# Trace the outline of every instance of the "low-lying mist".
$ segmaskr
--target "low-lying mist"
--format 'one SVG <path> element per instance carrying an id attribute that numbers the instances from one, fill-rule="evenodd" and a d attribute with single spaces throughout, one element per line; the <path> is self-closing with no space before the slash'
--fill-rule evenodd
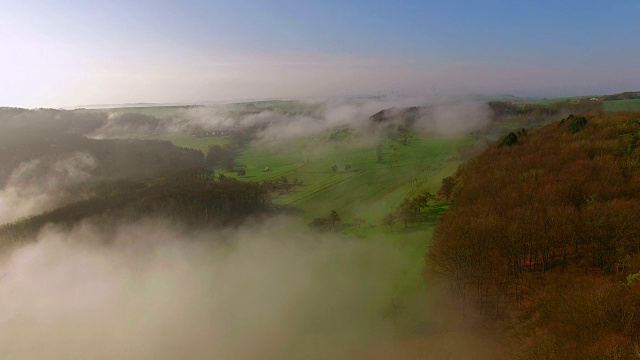
<path id="1" fill-rule="evenodd" d="M 394 352 L 407 347 L 386 345 L 427 322 L 447 323 L 449 305 L 432 312 L 424 297 L 397 305 L 398 294 L 407 281 L 407 270 L 422 266 L 421 255 L 409 254 L 402 246 L 381 236 L 365 240 L 336 234 L 319 234 L 286 217 L 233 229 L 195 230 L 160 219 L 142 221 L 105 230 L 86 223 L 68 231 L 49 226 L 30 242 L 0 253 L 0 359 L 176 359 L 308 359 L 373 358 L 387 350 L 392 352 L 379 358 L 407 358 Z M 253 129 L 257 143 L 286 145 L 288 140 L 316 136 L 337 128 L 354 130 L 358 143 L 376 146 L 383 126 L 404 124 L 403 110 L 414 105 L 412 130 L 433 136 L 458 136 L 487 126 L 492 112 L 485 104 L 472 101 L 420 99 L 358 99 L 298 103 L 291 109 L 281 104 L 237 110 L 221 107 L 195 107 L 165 118 L 114 115 L 95 120 L 93 130 L 78 132 L 98 138 L 126 135 Z M 110 146 L 96 152 L 69 150 L 46 154 L 49 146 L 6 167 L 4 186 L 0 191 L 0 225 L 61 206 L 69 188 L 94 179 L 93 174 L 113 157 L 113 163 L 123 163 Z M 468 345 L 455 334 L 443 342 L 432 336 L 416 358 L 467 359 L 479 354 L 477 345 Z M 318 149 L 317 142 L 309 141 L 309 148 L 298 147 L 317 157 L 334 150 L 332 143 Z M 388 109 L 382 126 L 371 119 L 372 115 Z M 160 156 L 181 164 L 190 158 Z M 148 164 L 151 157 L 142 157 L 134 167 Z M 124 156 L 136 152 L 123 149 Z"/>
<path id="2" fill-rule="evenodd" d="M 391 298 L 406 261 L 393 245 L 378 239 L 365 243 L 336 236 L 323 236 L 298 229 L 282 219 L 234 231 L 206 232 L 187 235 L 180 228 L 153 221 L 120 227 L 108 235 L 86 224 L 69 233 L 53 228 L 43 231 L 35 242 L 16 249 L 0 262 L 0 357 L 7 359 L 59 359 L 80 358 L 103 359 L 188 359 L 343 358 L 362 350 L 372 338 L 392 332 L 381 311 Z"/>
<path id="3" fill-rule="evenodd" d="M 7 359 L 253 359 L 364 359 L 423 358 L 456 359 L 490 358 L 490 347 L 481 334 L 446 331 L 434 334 L 423 328 L 415 335 L 407 337 L 421 321 L 445 323 L 451 308 L 432 309 L 424 298 L 414 298 L 393 311 L 399 285 L 405 281 L 407 268 L 415 265 L 415 259 L 400 251 L 401 246 L 380 238 L 363 241 L 334 234 L 319 234 L 292 223 L 288 218 L 278 218 L 270 221 L 233 230 L 195 231 L 163 221 L 151 220 L 121 226 L 106 232 L 85 223 L 69 233 L 53 227 L 44 229 L 34 242 L 17 247 L 0 258 L 0 358 Z"/>
<path id="4" fill-rule="evenodd" d="M 407 98 L 387 99 L 380 99 L 335 100 L 310 103 L 310 110 L 301 114 L 285 114 L 272 110 L 242 116 L 236 119 L 222 116 L 205 107 L 186 110 L 185 119 L 191 119 L 181 123 L 182 126 L 196 124 L 211 129 L 235 126 L 241 127 L 256 126 L 263 126 L 263 130 L 257 135 L 260 141 L 271 142 L 300 137 L 313 136 L 335 128 L 348 128 L 362 133 L 376 130 L 372 125 L 371 116 L 383 110 L 420 107 L 414 126 L 414 130 L 425 134 L 437 136 L 456 136 L 480 129 L 490 122 L 491 110 L 485 103 L 466 99 L 439 99 Z"/>
<path id="5" fill-rule="evenodd" d="M 75 152 L 55 157 L 45 157 L 21 163 L 11 171 L 5 185 L 0 191 L 0 224 L 12 222 L 23 217 L 34 215 L 54 208 L 59 205 L 63 199 L 64 191 L 69 187 L 91 179 L 91 172 L 97 165 L 95 158 L 86 152 Z"/>
<path id="6" fill-rule="evenodd" d="M 472 99 L 456 98 L 365 98 L 361 99 L 344 99 L 295 102 L 295 108 L 290 102 L 278 103 L 258 108 L 249 103 L 242 108 L 242 104 L 189 107 L 179 113 L 153 123 L 148 116 L 141 115 L 137 122 L 128 114 L 112 113 L 104 125 L 91 134 L 92 137 L 101 138 L 120 133 L 195 133 L 202 131 L 221 133 L 228 133 L 252 127 L 259 128 L 256 140 L 260 143 L 269 143 L 296 138 L 314 136 L 335 128 L 348 128 L 361 134 L 379 130 L 371 120 L 371 116 L 383 110 L 419 107 L 413 128 L 417 132 L 437 136 L 456 136 L 480 129 L 489 124 L 492 110 L 485 104 Z M 402 119 L 390 118 L 389 122 L 398 122 Z"/>

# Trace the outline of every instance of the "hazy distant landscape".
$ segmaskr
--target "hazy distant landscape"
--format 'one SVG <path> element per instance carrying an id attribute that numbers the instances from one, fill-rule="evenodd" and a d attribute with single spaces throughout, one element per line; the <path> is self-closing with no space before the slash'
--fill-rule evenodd
<path id="1" fill-rule="evenodd" d="M 3 313 L 3 353 L 10 358 L 36 358 L 43 347 L 52 358 L 65 358 L 71 350 L 81 356 L 167 358 L 178 356 L 236 358 L 277 357 L 314 358 L 419 356 L 425 352 L 451 358 L 495 358 L 508 349 L 534 359 L 541 346 L 551 353 L 558 342 L 535 336 L 536 345 L 521 341 L 552 325 L 556 316 L 570 316 L 566 309 L 528 330 L 508 321 L 531 322 L 539 303 L 557 301 L 538 294 L 540 286 L 560 286 L 564 274 L 598 268 L 598 276 L 584 274 L 581 283 L 616 283 L 635 273 L 637 225 L 635 219 L 638 112 L 610 112 L 608 102 L 633 108 L 636 98 L 608 100 L 581 98 L 541 102 L 485 100 L 458 97 L 430 100 L 376 98 L 322 102 L 272 101 L 209 106 L 153 107 L 69 110 L 2 108 L 1 235 L 5 257 L 2 264 Z M 633 349 L 633 323 L 610 323 L 592 336 L 606 340 L 615 333 L 620 354 Z M 501 268 L 502 239 L 530 239 L 530 233 L 549 239 L 555 242 L 512 244 L 523 253 Z M 591 158 L 607 170 L 581 165 L 586 174 L 563 162 L 562 150 L 596 152 Z M 516 190 L 539 178 L 540 184 L 556 186 L 535 197 L 541 204 L 559 204 L 540 213 L 526 197 L 540 190 Z M 605 248 L 582 236 L 615 228 L 619 233 Z M 543 180 L 558 168 L 574 169 L 567 180 Z M 536 160 L 534 147 L 552 141 L 542 149 L 555 158 Z M 635 284 L 628 279 L 629 288 L 616 301 L 633 301 Z M 586 179 L 596 174 L 609 174 L 605 184 L 590 184 Z M 585 138 L 594 150 L 579 150 L 570 143 Z M 501 206 L 474 204 L 486 196 Z M 569 329 L 553 332 L 554 336 L 571 336 Z M 520 199 L 497 200 L 520 193 Z M 595 339 L 581 337 L 585 347 Z"/>
<path id="2" fill-rule="evenodd" d="M 236 359 L 640 360 L 640 50 L 631 40 L 640 32 L 640 3 L 562 2 L 313 1 L 153 2 L 24 2 L 3 4 L 0 14 L 3 54 L 0 58 L 0 306 L 0 360 L 60 359 Z"/>

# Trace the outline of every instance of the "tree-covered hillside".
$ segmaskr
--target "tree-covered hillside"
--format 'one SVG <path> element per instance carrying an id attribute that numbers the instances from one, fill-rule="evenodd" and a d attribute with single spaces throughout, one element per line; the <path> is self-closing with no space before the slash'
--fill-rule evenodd
<path id="1" fill-rule="evenodd" d="M 254 216 L 270 209 L 269 187 L 264 183 L 241 182 L 234 179 L 216 178 L 212 172 L 202 169 L 195 169 L 142 180 L 125 180 L 97 183 L 87 192 L 88 198 L 59 207 L 53 210 L 12 223 L 0 226 L 0 238 L 4 243 L 19 242 L 32 239 L 46 224 L 53 224 L 63 228 L 70 229 L 86 220 L 96 225 L 109 228 L 121 223 L 132 223 L 148 217 L 157 217 L 196 228 L 217 225 L 228 225 L 242 223 L 248 216 Z"/>
<path id="2" fill-rule="evenodd" d="M 510 336 L 518 342 L 518 357 L 526 359 L 628 359 L 638 355 L 640 331 L 640 285 L 636 280 L 640 262 L 640 112 L 606 114 L 596 113 L 582 117 L 571 116 L 537 130 L 514 132 L 461 167 L 454 177 L 447 179 L 441 193 L 451 199 L 451 208 L 437 227 L 428 257 L 429 270 L 448 280 L 463 316 L 503 319 Z"/>

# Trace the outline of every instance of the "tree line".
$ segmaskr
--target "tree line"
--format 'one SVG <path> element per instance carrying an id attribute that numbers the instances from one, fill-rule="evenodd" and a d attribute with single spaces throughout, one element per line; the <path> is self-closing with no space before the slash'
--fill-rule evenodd
<path id="1" fill-rule="evenodd" d="M 569 100 L 563 101 L 555 101 L 547 104 L 543 103 L 530 103 L 503 101 L 490 101 L 487 103 L 492 112 L 494 121 L 517 120 L 539 120 L 552 117 L 555 115 L 561 115 L 565 116 L 572 113 L 577 114 L 592 112 L 603 112 L 603 106 L 601 101 L 594 101 L 587 99 L 583 99 L 576 101 Z"/>
<path id="2" fill-rule="evenodd" d="M 268 187 L 260 183 L 244 182 L 229 178 L 217 179 L 208 169 L 193 169 L 188 171 L 178 172 L 144 180 L 129 179 L 110 182 L 103 182 L 94 186 L 89 199 L 74 202 L 51 211 L 0 227 L 0 239 L 11 242 L 17 242 L 32 238 L 45 224 L 53 224 L 68 229 L 87 219 L 95 224 L 109 227 L 122 222 L 133 222 L 149 216 L 155 216 L 185 224 L 192 227 L 207 226 L 222 226 L 238 224 L 244 221 L 247 217 L 270 211 L 271 205 Z"/>
<path id="3" fill-rule="evenodd" d="M 405 198 L 396 209 L 396 211 L 388 214 L 382 219 L 382 225 L 386 226 L 393 230 L 394 225 L 399 222 L 403 224 L 405 228 L 414 223 L 427 220 L 428 212 L 429 207 L 431 204 L 432 200 L 435 200 L 435 196 L 426 190 L 415 195 L 410 195 Z"/>
<path id="4" fill-rule="evenodd" d="M 77 152 L 89 153 L 96 161 L 96 168 L 92 170 L 91 174 L 98 178 L 109 179 L 132 177 L 142 177 L 169 171 L 177 171 L 205 165 L 205 160 L 201 152 L 193 149 L 179 148 L 167 141 L 149 140 L 108 139 L 102 140 L 90 139 L 78 134 L 62 134 L 41 139 L 37 139 L 0 151 L 0 184 L 5 181 L 11 172 L 21 163 L 36 159 L 40 159 L 52 163 L 65 156 Z"/>

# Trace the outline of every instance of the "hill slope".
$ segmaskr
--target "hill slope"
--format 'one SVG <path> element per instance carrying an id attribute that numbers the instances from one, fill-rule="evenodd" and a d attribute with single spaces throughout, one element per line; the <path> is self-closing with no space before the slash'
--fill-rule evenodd
<path id="1" fill-rule="evenodd" d="M 640 329 L 640 286 L 634 281 L 640 268 L 640 224 L 636 221 L 640 210 L 640 113 L 629 112 L 566 118 L 534 132 L 512 133 L 503 140 L 463 166 L 448 183 L 454 186 L 442 190 L 452 198 L 452 208 L 444 217 L 436 230 L 428 258 L 430 270 L 449 280 L 463 315 L 504 318 L 507 329 L 518 339 L 519 357 L 527 359 L 549 358 L 574 359 L 633 358 Z"/>

